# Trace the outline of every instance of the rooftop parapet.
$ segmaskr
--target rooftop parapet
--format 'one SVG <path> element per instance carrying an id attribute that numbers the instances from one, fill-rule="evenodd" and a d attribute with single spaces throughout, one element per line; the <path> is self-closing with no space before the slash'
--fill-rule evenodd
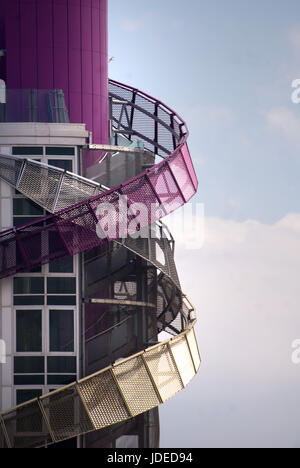
<path id="1" fill-rule="evenodd" d="M 65 102 L 63 90 L 59 89 L 48 90 L 34 89 L 1 89 L 0 110 L 0 123 L 40 122 L 47 123 L 69 123 L 69 117 Z"/>

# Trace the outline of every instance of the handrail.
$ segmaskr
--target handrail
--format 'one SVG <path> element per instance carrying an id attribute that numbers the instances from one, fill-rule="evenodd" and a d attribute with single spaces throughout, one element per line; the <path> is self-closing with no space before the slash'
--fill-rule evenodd
<path id="1" fill-rule="evenodd" d="M 85 434 L 134 417 L 163 403 L 180 391 L 192 380 L 200 366 L 200 358 L 194 332 L 194 322 L 191 322 L 189 328 L 178 336 L 162 342 L 148 348 L 78 381 L 56 390 L 48 394 L 17 406 L 1 413 L 0 418 L 5 429 L 2 436 L 6 440 L 6 447 L 25 448 L 36 448 L 65 440 L 71 437 Z M 20 431 L 26 422 L 26 430 Z"/>
<path id="2" fill-rule="evenodd" d="M 124 183 L 37 220 L 0 233 L 0 279 L 64 257 L 86 251 L 107 242 L 130 237 L 170 213 L 190 200 L 197 190 L 198 183 L 187 145 L 188 131 L 183 120 L 167 106 L 135 88 L 110 80 L 110 95 L 124 101 L 130 108 L 130 119 L 127 111 L 119 114 L 113 109 L 116 136 L 130 128 L 128 139 L 136 135 L 149 145 L 147 149 L 164 157 L 162 161 Z M 102 428 L 118 422 L 122 422 L 159 405 L 185 387 L 199 370 L 200 358 L 194 331 L 193 308 L 168 270 L 164 270 L 149 254 L 144 256 L 165 274 L 169 275 L 179 294 L 186 310 L 186 329 L 172 338 L 126 358 L 79 381 L 9 410 L 0 413 L 0 431 L 8 447 L 39 447 Z M 1 159 L 0 155 L 0 178 L 6 180 L 8 172 L 12 180 L 19 180 L 18 189 L 31 199 L 30 193 L 36 191 L 32 167 L 26 164 L 22 166 L 22 175 L 16 179 L 15 167 L 3 167 L 1 176 Z M 115 211 L 108 220 L 115 229 L 114 233 L 105 231 L 105 224 L 99 211 L 104 203 L 110 203 Z M 42 237 L 44 242 L 49 233 L 56 233 L 56 238 L 46 253 L 41 247 Z M 21 429 L 25 420 L 32 424 L 31 438 L 23 435 Z M 136 205 L 144 203 L 146 214 L 136 220 L 135 211 Z M 49 168 L 41 166 L 38 171 L 46 171 L 40 187 L 48 184 Z M 143 257 L 142 252 L 125 240 L 122 245 Z M 148 137 L 152 125 L 153 137 Z M 72 186 L 72 174 L 68 174 Z M 60 179 L 58 189 L 63 186 Z"/>

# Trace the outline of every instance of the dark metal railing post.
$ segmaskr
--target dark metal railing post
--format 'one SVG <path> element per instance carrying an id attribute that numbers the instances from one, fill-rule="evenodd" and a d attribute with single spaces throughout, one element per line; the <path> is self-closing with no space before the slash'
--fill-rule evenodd
<path id="1" fill-rule="evenodd" d="M 178 145 L 176 141 L 175 135 L 176 134 L 172 133 L 173 149 L 175 150 Z M 173 131 L 174 129 L 174 114 L 171 114 L 170 117 L 170 126 Z"/>
<path id="2" fill-rule="evenodd" d="M 157 103 L 155 103 L 154 118 L 154 153 L 157 154 L 158 154 L 158 145 L 157 147 L 158 139 L 158 123 L 157 119 L 158 115 L 158 110 L 159 104 Z"/>

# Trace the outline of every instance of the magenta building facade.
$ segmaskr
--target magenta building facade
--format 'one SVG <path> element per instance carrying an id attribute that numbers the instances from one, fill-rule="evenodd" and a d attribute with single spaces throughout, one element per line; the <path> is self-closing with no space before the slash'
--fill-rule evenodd
<path id="1" fill-rule="evenodd" d="M 1 78 L 5 80 L 8 89 L 63 89 L 65 100 L 71 123 L 85 123 L 88 131 L 92 132 L 93 143 L 108 143 L 108 71 L 107 48 L 107 0 L 0 0 L 0 47 L 4 52 L 4 56 L 0 61 Z M 85 167 L 92 165 L 97 154 L 87 153 L 83 163 Z"/>

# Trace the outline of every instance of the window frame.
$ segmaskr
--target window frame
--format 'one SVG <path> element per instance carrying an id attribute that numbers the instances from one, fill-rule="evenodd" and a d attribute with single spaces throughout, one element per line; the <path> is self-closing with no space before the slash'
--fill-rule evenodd
<path id="1" fill-rule="evenodd" d="M 40 306 L 29 305 L 29 306 L 21 305 L 23 306 L 13 306 L 13 313 L 14 321 L 13 319 L 14 333 L 13 342 L 14 356 L 62 356 L 76 356 L 78 352 L 78 341 L 76 338 L 78 335 L 78 322 L 75 317 L 78 317 L 78 306 L 61 305 L 55 306 L 46 306 L 48 305 Z M 21 352 L 17 351 L 17 310 L 41 310 L 41 324 L 42 330 L 41 334 L 42 338 L 42 344 L 41 351 L 31 352 Z M 74 347 L 74 351 L 50 351 L 50 310 L 69 310 L 73 311 L 73 325 Z"/>
<path id="2" fill-rule="evenodd" d="M 80 314 L 81 306 L 79 302 L 80 296 L 80 282 L 78 273 L 80 268 L 78 255 L 73 255 L 73 272 L 50 272 L 49 264 L 42 265 L 40 271 L 34 272 L 29 271 L 15 275 L 13 277 L 42 277 L 44 282 L 44 305 L 14 305 L 14 295 L 13 282 L 11 287 L 12 321 L 13 332 L 12 335 L 12 349 L 13 351 L 11 369 L 13 383 L 15 375 L 43 375 L 43 380 L 44 384 L 13 384 L 13 398 L 15 403 L 17 400 L 17 390 L 39 390 L 44 394 L 59 388 L 65 384 L 47 384 L 48 375 L 56 375 L 58 374 L 48 373 L 47 362 L 47 358 L 53 356 L 58 356 L 74 357 L 76 361 L 76 370 L 75 374 L 65 373 L 60 374 L 62 377 L 72 375 L 74 381 L 80 376 L 80 355 L 79 357 L 80 344 L 79 329 L 80 331 Z M 16 324 L 17 320 L 16 315 L 16 310 L 41 310 L 42 342 L 42 346 L 41 351 L 33 352 L 25 352 L 17 351 L 17 331 Z M 50 310 L 69 310 L 73 311 L 73 351 L 50 351 Z M 51 277 L 70 277 L 75 278 L 76 290 L 75 294 L 66 294 L 75 297 L 75 305 L 47 305 L 47 278 Z M 43 154 L 33 155 L 27 154 L 23 156 L 33 160 L 40 160 L 42 163 L 51 164 L 47 161 L 56 160 L 66 160 L 72 162 L 72 172 L 76 173 L 78 169 L 78 156 L 79 148 L 75 145 L 41 145 L 43 149 Z M 14 371 L 14 357 L 31 357 L 39 356 L 44 358 L 44 374 L 16 374 Z M 54 146 L 74 148 L 74 155 L 46 155 L 46 148 Z M 17 147 L 33 146 L 31 145 L 10 145 L 10 152 L 17 155 Z M 11 198 L 26 198 L 11 187 Z M 22 215 L 14 215 L 13 210 L 13 201 L 12 201 L 10 218 L 12 226 L 14 216 L 22 218 Z M 34 215 L 30 218 L 35 219 L 40 217 L 40 215 Z M 21 293 L 17 296 L 24 296 Z"/>

